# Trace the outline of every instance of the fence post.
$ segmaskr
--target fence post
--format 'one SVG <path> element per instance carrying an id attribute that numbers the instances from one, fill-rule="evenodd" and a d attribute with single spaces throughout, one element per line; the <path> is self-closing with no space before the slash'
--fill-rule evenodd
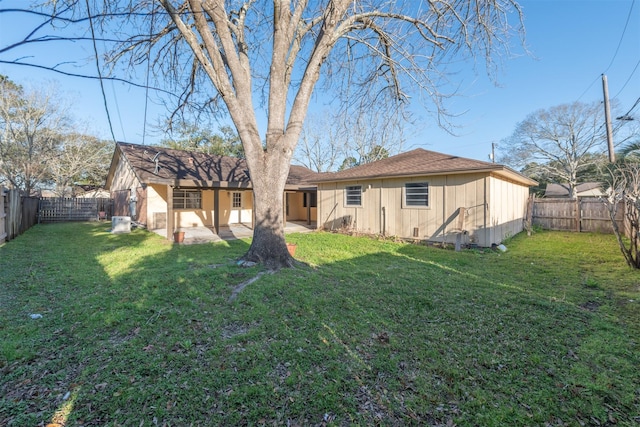
<path id="1" fill-rule="evenodd" d="M 575 204 L 575 212 L 576 230 L 577 232 L 581 232 L 581 214 L 580 210 L 581 206 L 580 205 L 580 201 L 579 197 L 576 197 Z"/>
<path id="2" fill-rule="evenodd" d="M 7 215 L 5 210 L 6 192 L 4 187 L 0 186 L 0 244 L 5 242 L 7 239 L 7 223 L 6 225 L 7 219 Z"/>

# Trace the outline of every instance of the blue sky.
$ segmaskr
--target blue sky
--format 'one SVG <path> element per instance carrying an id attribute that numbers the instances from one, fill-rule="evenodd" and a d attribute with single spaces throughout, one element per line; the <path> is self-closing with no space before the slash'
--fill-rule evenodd
<path id="1" fill-rule="evenodd" d="M 458 75 L 463 94 L 450 102 L 449 107 L 453 113 L 465 113 L 454 121 L 458 127 L 456 137 L 438 129 L 433 118 L 418 109 L 414 112 L 423 126 L 405 145 L 405 149 L 420 147 L 451 154 L 488 161 L 492 142 L 498 144 L 498 153 L 505 148 L 499 142 L 512 133 L 516 125 L 534 111 L 576 101 L 597 102 L 603 100 L 601 74 L 607 73 L 610 97 L 619 103 L 620 112 L 627 112 L 640 96 L 640 1 L 626 0 L 528 0 L 520 2 L 525 13 L 526 43 L 532 55 L 524 55 L 521 48 L 514 48 L 514 58 L 505 58 L 496 86 L 484 75 L 482 66 L 476 76 L 470 66 Z M 87 122 L 91 132 L 104 138 L 111 138 L 98 81 L 66 77 L 32 68 L 0 64 L 0 73 L 21 84 L 42 85 L 51 80 L 56 81 L 63 95 L 73 103 L 72 113 Z M 152 144 L 160 138 L 150 133 L 151 126 L 163 109 L 152 102 L 148 105 L 147 134 L 143 139 L 145 91 L 118 83 L 107 83 L 105 88 L 116 140 Z M 44 59 L 47 64 L 66 61 L 70 54 L 74 58 L 88 58 L 92 52 L 88 48 L 50 45 L 2 54 L 1 59 L 9 60 L 21 56 L 33 56 L 32 63 Z M 30 21 L 10 14 L 0 14 L 0 47 L 15 41 L 15 34 L 24 34 L 24 28 L 30 28 Z M 24 5 L 25 0 L 0 0 L 0 9 Z M 640 121 L 640 106 L 631 113 Z"/>

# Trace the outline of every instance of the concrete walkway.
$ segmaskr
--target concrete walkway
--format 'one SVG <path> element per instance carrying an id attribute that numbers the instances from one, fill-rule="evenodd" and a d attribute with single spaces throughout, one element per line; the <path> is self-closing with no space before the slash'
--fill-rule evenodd
<path id="1" fill-rule="evenodd" d="M 183 244 L 194 244 L 214 242 L 239 239 L 252 237 L 253 231 L 249 225 L 241 224 L 232 224 L 231 226 L 225 227 L 221 227 L 219 233 L 215 235 L 213 227 L 192 227 L 184 228 L 185 234 L 185 238 Z M 285 228 L 285 234 L 312 232 L 316 229 L 316 224 L 314 221 L 311 225 L 307 225 L 305 221 L 287 221 Z M 164 237 L 165 230 L 151 230 Z"/>

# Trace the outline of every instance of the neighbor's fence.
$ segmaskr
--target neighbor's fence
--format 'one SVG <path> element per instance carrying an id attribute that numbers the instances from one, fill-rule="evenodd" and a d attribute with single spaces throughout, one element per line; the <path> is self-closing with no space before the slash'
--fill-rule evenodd
<path id="1" fill-rule="evenodd" d="M 40 223 L 66 222 L 73 221 L 93 221 L 99 219 L 106 219 L 112 216 L 112 201 L 108 198 L 56 198 L 42 197 L 40 201 L 38 218 Z"/>
<path id="2" fill-rule="evenodd" d="M 598 198 L 580 198 L 576 199 L 556 198 L 534 198 L 533 202 L 532 215 L 532 224 L 550 230 L 607 233 L 613 233 L 613 229 L 607 206 Z M 621 231 L 625 229 L 624 208 L 622 201 L 617 211 L 616 221 Z"/>
<path id="3" fill-rule="evenodd" d="M 14 189 L 10 190 L 0 187 L 0 243 L 3 243 L 14 238 L 23 233 L 37 222 L 38 214 L 38 198 L 22 196 L 19 190 Z"/>
<path id="4" fill-rule="evenodd" d="M 4 187 L 0 186 L 0 244 L 5 242 L 7 240 L 6 223 L 6 219 L 7 215 L 5 211 L 5 191 Z"/>

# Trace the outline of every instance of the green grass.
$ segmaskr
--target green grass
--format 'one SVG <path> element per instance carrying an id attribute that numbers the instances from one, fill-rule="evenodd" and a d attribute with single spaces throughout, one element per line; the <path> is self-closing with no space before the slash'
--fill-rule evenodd
<path id="1" fill-rule="evenodd" d="M 93 223 L 38 226 L 0 248 L 0 426 L 31 426 L 51 424 L 96 426 L 205 425 L 555 425 L 640 425 L 640 273 L 627 268 L 613 236 L 543 232 L 512 238 L 505 253 L 478 250 L 462 252 L 324 233 L 292 235 L 288 239 L 298 244 L 296 257 L 306 264 L 272 274 L 267 272 L 230 302 L 229 298 L 236 286 L 264 271 L 258 267 L 240 268 L 233 261 L 248 249 L 247 241 L 177 247 L 142 229 L 126 235 L 110 235 L 108 225 Z"/>

